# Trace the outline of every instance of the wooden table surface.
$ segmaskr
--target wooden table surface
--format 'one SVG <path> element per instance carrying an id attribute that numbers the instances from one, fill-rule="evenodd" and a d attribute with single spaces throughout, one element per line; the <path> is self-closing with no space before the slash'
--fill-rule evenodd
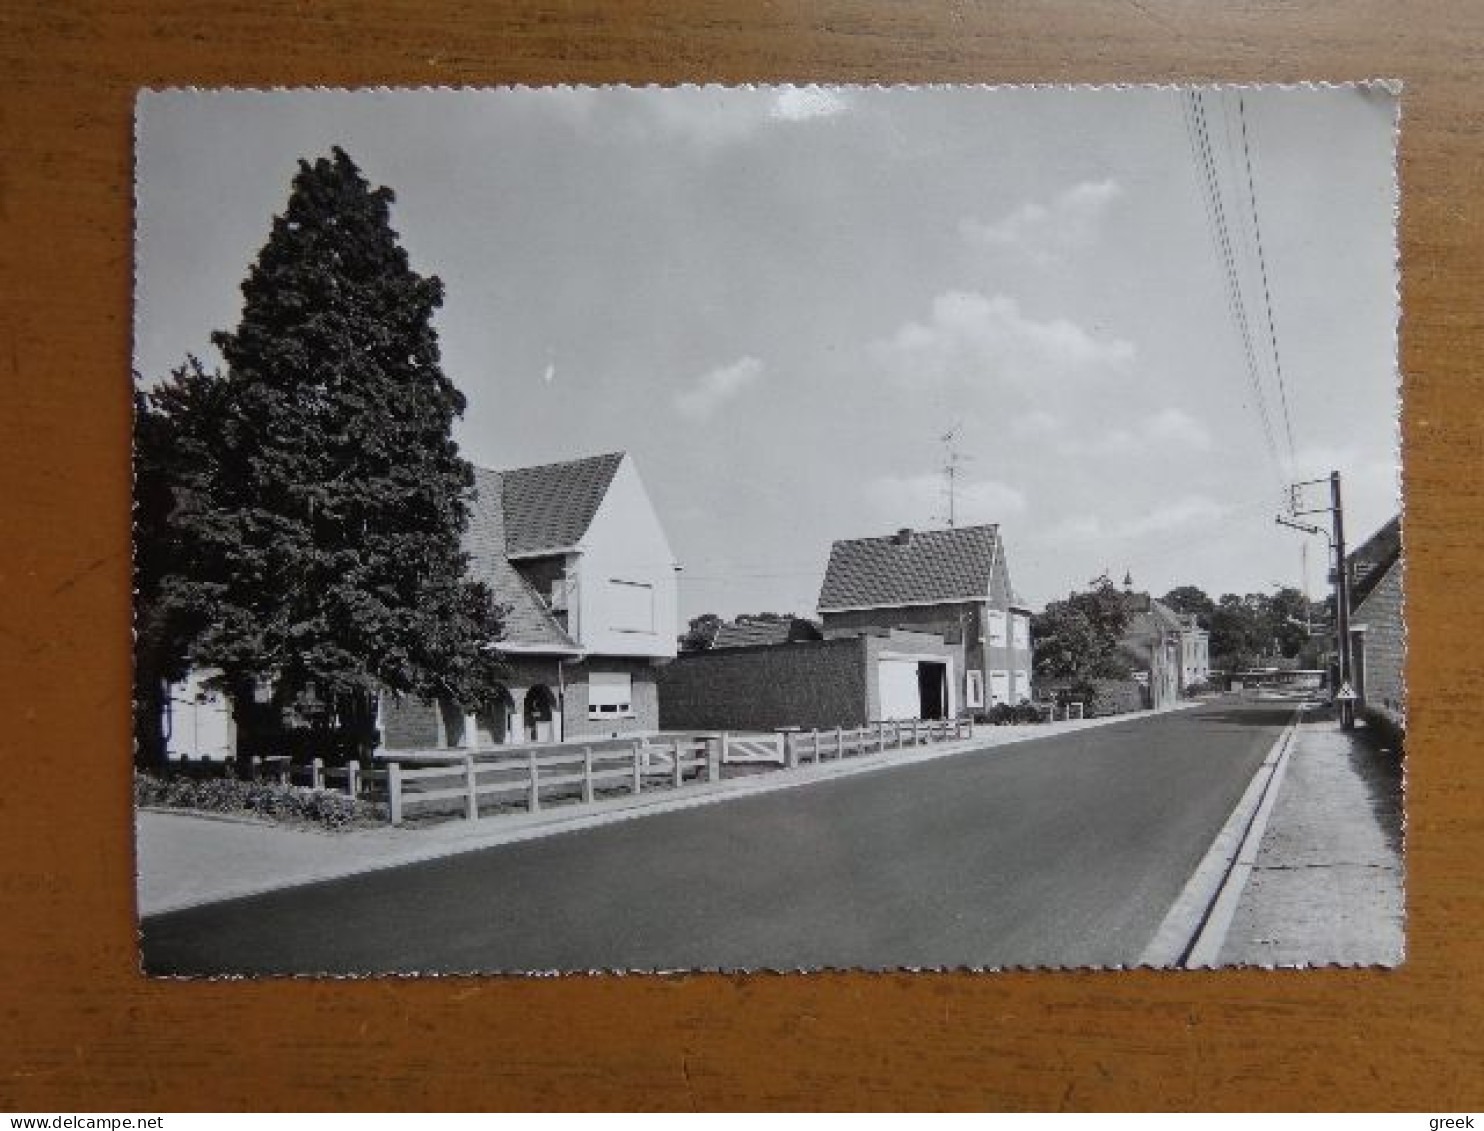
<path id="1" fill-rule="evenodd" d="M 525 1107 L 1405 1108 L 1435 1112 L 1484 1108 L 1484 746 L 1481 742 L 1480 457 L 1484 235 L 1484 6 L 1476 3 L 1212 4 L 1190 0 L 982 3 L 910 0 L 491 4 L 430 0 L 305 3 L 9 2 L 0 13 L 0 279 L 0 759 L 0 971 L 0 1107 L 39 1110 Z M 1409 960 L 1400 971 L 1141 972 L 216 982 L 150 982 L 136 973 L 129 782 L 129 475 L 132 99 L 139 85 L 396 85 L 722 81 L 976 82 L 1297 81 L 1381 77 L 1404 80 L 1401 226 L 1411 708 L 1408 790 Z"/>

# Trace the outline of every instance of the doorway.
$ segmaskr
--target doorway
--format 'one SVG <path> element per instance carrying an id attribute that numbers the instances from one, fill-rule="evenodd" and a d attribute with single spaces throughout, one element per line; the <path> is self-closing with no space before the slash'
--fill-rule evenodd
<path id="1" fill-rule="evenodd" d="M 917 677 L 920 718 L 927 720 L 937 720 L 946 718 L 948 714 L 947 664 L 923 661 L 917 664 Z"/>
<path id="2" fill-rule="evenodd" d="M 555 697 L 548 686 L 538 684 L 532 687 L 525 696 L 524 705 L 524 728 L 526 741 L 536 743 L 552 742 L 557 740 L 554 724 Z"/>
<path id="3" fill-rule="evenodd" d="M 487 704 L 476 715 L 476 727 L 478 743 L 481 747 L 505 745 L 515 740 L 515 704 L 509 691 L 503 685 L 496 685 Z"/>

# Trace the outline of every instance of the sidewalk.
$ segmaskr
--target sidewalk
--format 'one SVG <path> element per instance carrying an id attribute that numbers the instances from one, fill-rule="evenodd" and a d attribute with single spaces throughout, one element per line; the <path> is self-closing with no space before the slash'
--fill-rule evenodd
<path id="1" fill-rule="evenodd" d="M 1333 720 L 1317 720 L 1298 727 L 1286 772 L 1217 960 L 1218 965 L 1294 966 L 1343 965 L 1396 965 L 1403 959 L 1405 910 L 1403 886 L 1401 769 L 1397 751 L 1386 749 L 1362 728 L 1347 734 Z"/>
<path id="2" fill-rule="evenodd" d="M 288 827 L 244 817 L 225 817 L 159 809 L 138 811 L 136 820 L 138 911 L 143 916 L 406 864 L 647 816 L 807 785 L 826 780 L 1053 737 L 1061 734 L 1147 720 L 1156 714 L 1148 711 L 1110 717 L 1026 726 L 980 727 L 973 738 L 860 756 L 651 793 L 584 806 L 556 806 L 537 813 L 493 816 L 471 821 L 459 819 L 418 827 L 381 827 L 334 833 Z M 1172 711 L 1201 705 L 1184 702 Z"/>

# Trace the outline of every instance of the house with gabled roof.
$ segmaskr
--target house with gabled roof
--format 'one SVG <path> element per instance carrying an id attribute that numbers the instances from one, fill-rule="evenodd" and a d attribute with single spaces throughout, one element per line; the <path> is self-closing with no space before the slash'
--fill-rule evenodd
<path id="1" fill-rule="evenodd" d="M 871 629 L 937 634 L 956 649 L 956 671 L 944 673 L 946 708 L 976 710 L 1002 703 L 1015 704 L 1032 698 L 1033 651 L 1030 633 L 1030 610 L 1014 593 L 1000 527 L 992 524 L 919 531 L 904 528 L 892 534 L 834 542 L 816 607 L 826 636 Z M 934 661 L 887 655 L 877 675 L 886 701 L 906 707 L 916 698 L 920 710 L 932 710 L 921 667 Z"/>
<path id="2" fill-rule="evenodd" d="M 1405 625 L 1403 619 L 1403 559 L 1401 518 L 1396 515 L 1347 555 L 1351 600 L 1350 627 L 1352 635 L 1352 686 L 1358 697 L 1357 710 L 1373 720 L 1378 718 L 1399 729 L 1405 727 L 1404 704 Z"/>
<path id="3" fill-rule="evenodd" d="M 1146 707 L 1161 709 L 1174 705 L 1186 684 L 1184 678 L 1184 640 L 1190 633 L 1206 634 L 1168 606 L 1146 593 L 1131 592 L 1132 579 L 1126 579 L 1123 597 L 1128 616 L 1117 650 L 1119 658 L 1127 663 L 1134 678 L 1143 688 Z M 1208 664 L 1202 676 L 1190 678 L 1190 683 L 1203 682 L 1209 675 Z"/>
<path id="4" fill-rule="evenodd" d="M 839 541 L 832 547 L 818 602 L 819 631 L 783 632 L 783 625 L 718 641 L 711 648 L 683 654 L 662 669 L 662 724 L 667 729 L 741 729 L 858 727 L 877 720 L 943 719 L 1031 697 L 1032 652 L 1028 608 L 1014 596 L 998 527 L 976 526 Z"/>
<path id="5" fill-rule="evenodd" d="M 488 584 L 502 613 L 503 635 L 491 645 L 503 659 L 510 676 L 480 705 L 384 698 L 381 726 L 385 748 L 482 747 L 650 732 L 659 728 L 655 667 L 676 654 L 678 564 L 631 455 L 620 452 L 563 462 L 499 471 L 476 468 L 474 497 L 464 540 L 471 576 Z"/>

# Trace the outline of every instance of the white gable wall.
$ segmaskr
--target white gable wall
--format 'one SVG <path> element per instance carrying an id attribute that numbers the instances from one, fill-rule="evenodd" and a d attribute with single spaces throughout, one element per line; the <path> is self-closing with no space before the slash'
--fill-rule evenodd
<path id="1" fill-rule="evenodd" d="M 575 562 L 577 615 L 571 626 L 585 651 L 595 655 L 675 657 L 678 626 L 678 589 L 674 556 L 657 515 L 630 456 L 625 455 L 580 545 L 582 552 Z"/>

